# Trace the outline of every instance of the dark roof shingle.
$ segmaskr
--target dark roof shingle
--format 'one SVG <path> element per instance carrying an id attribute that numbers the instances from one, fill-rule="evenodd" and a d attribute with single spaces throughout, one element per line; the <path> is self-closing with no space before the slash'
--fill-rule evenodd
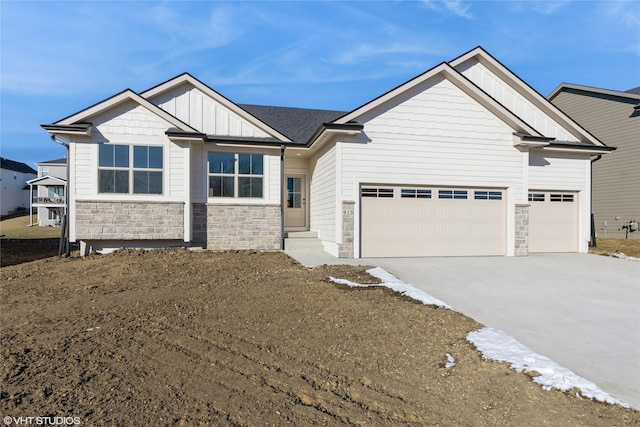
<path id="1" fill-rule="evenodd" d="M 24 163 L 11 160 L 4 158 L 0 158 L 0 168 L 17 172 L 29 174 L 37 174 L 37 171 Z"/>
<path id="2" fill-rule="evenodd" d="M 266 106 L 246 104 L 237 104 L 242 108 L 260 120 L 269 125 L 292 140 L 293 142 L 303 144 L 307 143 L 317 129 L 324 123 L 330 122 L 348 113 L 341 111 L 312 109 Z"/>

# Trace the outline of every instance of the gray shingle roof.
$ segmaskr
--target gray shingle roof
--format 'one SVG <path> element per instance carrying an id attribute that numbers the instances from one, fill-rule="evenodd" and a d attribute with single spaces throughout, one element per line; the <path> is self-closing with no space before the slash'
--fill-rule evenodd
<path id="1" fill-rule="evenodd" d="M 237 104 L 243 109 L 288 137 L 295 143 L 305 144 L 322 124 L 330 122 L 346 114 L 348 112 L 329 110 L 323 110 L 283 107 L 265 106 L 246 104 Z"/>
<path id="2" fill-rule="evenodd" d="M 65 158 L 60 158 L 58 159 L 50 160 L 46 161 L 36 162 L 37 165 L 46 164 L 61 164 L 66 165 L 67 163 L 67 159 Z"/>
<path id="3" fill-rule="evenodd" d="M 635 94 L 640 94 L 640 87 L 635 87 L 637 88 L 630 89 L 625 92 Z"/>
<path id="4" fill-rule="evenodd" d="M 24 163 L 11 160 L 4 158 L 0 158 L 0 168 L 2 169 L 9 170 L 22 173 L 31 174 L 37 174 L 37 171 Z"/>

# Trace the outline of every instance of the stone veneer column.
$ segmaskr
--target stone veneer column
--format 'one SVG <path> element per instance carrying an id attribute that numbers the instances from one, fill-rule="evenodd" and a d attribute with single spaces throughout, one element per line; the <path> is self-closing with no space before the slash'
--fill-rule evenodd
<path id="1" fill-rule="evenodd" d="M 355 201 L 342 201 L 342 242 L 339 246 L 339 258 L 354 258 L 354 209 Z"/>
<path id="2" fill-rule="evenodd" d="M 528 256 L 528 240 L 529 232 L 528 234 L 529 218 L 529 204 L 515 204 L 515 249 L 514 256 Z"/>

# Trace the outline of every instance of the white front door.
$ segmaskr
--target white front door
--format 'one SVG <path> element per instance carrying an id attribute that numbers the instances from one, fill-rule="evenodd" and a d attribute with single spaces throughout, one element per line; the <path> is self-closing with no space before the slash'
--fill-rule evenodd
<path id="1" fill-rule="evenodd" d="M 292 175 L 286 175 L 286 187 L 287 195 L 285 209 L 285 227 L 302 229 L 306 228 L 306 184 L 304 175 Z"/>

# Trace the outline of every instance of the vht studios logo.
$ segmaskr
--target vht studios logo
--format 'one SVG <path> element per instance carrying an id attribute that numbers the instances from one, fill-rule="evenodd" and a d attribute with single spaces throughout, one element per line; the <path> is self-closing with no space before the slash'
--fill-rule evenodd
<path id="1" fill-rule="evenodd" d="M 27 417 L 21 416 L 22 417 L 4 416 L 3 421 L 5 425 L 32 425 L 53 426 L 76 425 L 80 425 L 81 422 L 80 417 L 72 417 L 50 416 Z"/>

